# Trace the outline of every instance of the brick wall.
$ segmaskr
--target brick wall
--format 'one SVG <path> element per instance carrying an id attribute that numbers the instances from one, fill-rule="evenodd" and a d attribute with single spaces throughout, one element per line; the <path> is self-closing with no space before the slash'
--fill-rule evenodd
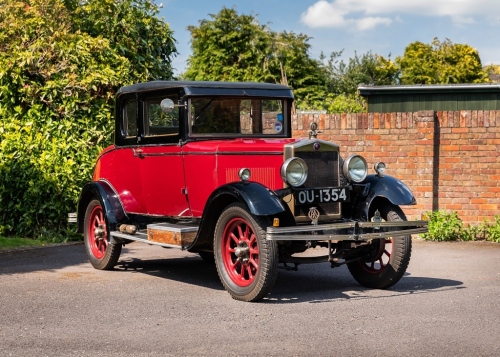
<path id="1" fill-rule="evenodd" d="M 411 113 L 314 114 L 297 114 L 293 116 L 292 123 L 293 135 L 297 137 L 307 136 L 310 121 L 316 121 L 321 131 L 318 138 L 335 142 L 340 145 L 342 157 L 355 153 L 362 154 L 366 159 L 371 171 L 374 163 L 381 160 L 388 165 L 387 174 L 399 178 L 409 186 L 417 200 L 417 205 L 402 207 L 410 220 L 418 218 L 427 211 L 438 210 L 457 211 L 461 219 L 466 223 L 474 223 L 493 220 L 494 216 L 500 214 L 500 111 L 463 111 L 447 112 L 422 111 Z"/>

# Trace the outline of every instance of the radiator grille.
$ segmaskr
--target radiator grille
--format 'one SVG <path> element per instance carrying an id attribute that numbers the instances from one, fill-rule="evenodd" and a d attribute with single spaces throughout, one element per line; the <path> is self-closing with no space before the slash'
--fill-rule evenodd
<path id="1" fill-rule="evenodd" d="M 296 152 L 295 156 L 302 158 L 306 163 L 308 167 L 308 178 L 304 185 L 305 188 L 324 187 L 328 187 L 339 186 L 339 167 L 338 162 L 339 153 L 335 151 L 327 151 L 323 152 Z M 331 203 L 316 204 L 316 208 L 320 211 L 321 215 L 340 215 L 340 203 L 335 202 Z M 295 207 L 295 216 L 307 216 L 309 209 L 307 206 Z"/>

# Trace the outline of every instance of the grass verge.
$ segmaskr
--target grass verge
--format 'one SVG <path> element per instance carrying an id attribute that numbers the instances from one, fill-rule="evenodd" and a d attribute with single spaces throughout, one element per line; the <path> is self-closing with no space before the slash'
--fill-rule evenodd
<path id="1" fill-rule="evenodd" d="M 62 236 L 54 236 L 50 238 L 46 237 L 42 237 L 37 239 L 14 237 L 6 237 L 0 236 L 0 250 L 6 250 L 19 248 L 32 247 L 39 247 L 48 245 L 79 241 L 83 239 L 81 235 L 76 234 L 70 231 L 67 235 Z"/>
<path id="2" fill-rule="evenodd" d="M 47 244 L 47 243 L 37 240 L 25 238 L 20 238 L 14 237 L 12 238 L 0 237 L 0 250 L 4 250 L 17 248 L 28 247 L 39 246 L 43 246 Z"/>

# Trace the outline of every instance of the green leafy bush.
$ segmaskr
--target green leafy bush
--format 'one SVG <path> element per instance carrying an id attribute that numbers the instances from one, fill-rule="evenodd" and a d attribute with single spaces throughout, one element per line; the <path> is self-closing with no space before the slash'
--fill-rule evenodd
<path id="1" fill-rule="evenodd" d="M 130 0 L 122 2 L 106 1 L 106 11 L 92 13 L 91 18 L 97 27 L 105 23 L 111 35 L 126 23 L 129 30 L 125 41 L 111 41 L 100 34 L 105 32 L 100 26 L 94 34 L 90 29 L 90 22 L 77 21 L 77 17 L 88 17 L 90 10 L 99 5 L 99 0 L 80 2 L 49 0 L 35 0 L 19 3 L 8 0 L 0 0 L 0 235 L 30 237 L 50 239 L 67 233 L 67 212 L 74 212 L 81 188 L 91 178 L 93 166 L 98 153 L 111 142 L 114 93 L 122 85 L 159 77 L 160 67 L 167 76 L 171 71 L 166 53 L 175 51 L 169 27 L 157 19 L 155 5 L 146 0 Z M 157 32 L 156 41 L 162 41 L 162 51 L 142 51 L 142 62 L 131 62 L 128 57 L 133 57 L 126 47 L 134 48 L 133 54 L 137 56 L 137 41 L 141 41 L 142 48 L 148 48 L 147 40 Z M 137 30 L 148 27 L 150 35 Z M 124 16 L 128 10 L 137 16 Z"/>
<path id="2" fill-rule="evenodd" d="M 422 238 L 428 240 L 443 241 L 447 241 L 460 240 L 462 237 L 463 224 L 461 219 L 458 216 L 457 212 L 453 212 L 449 213 L 441 211 L 436 211 L 434 212 L 427 212 L 428 226 L 429 229 L 427 233 L 422 234 Z"/>
<path id="3" fill-rule="evenodd" d="M 452 212 L 436 211 L 434 212 L 427 212 L 426 214 L 429 224 L 429 231 L 421 235 L 422 238 L 427 240 L 442 241 L 454 241 L 458 240 L 467 241 L 485 240 L 500 243 L 500 216 L 496 216 L 492 224 L 486 220 L 478 226 L 470 225 L 465 228 L 462 221 L 458 216 L 458 212 Z"/>
<path id="4" fill-rule="evenodd" d="M 494 223 L 491 225 L 486 224 L 485 230 L 486 232 L 486 239 L 493 242 L 500 243 L 500 216 L 496 215 L 495 218 Z"/>

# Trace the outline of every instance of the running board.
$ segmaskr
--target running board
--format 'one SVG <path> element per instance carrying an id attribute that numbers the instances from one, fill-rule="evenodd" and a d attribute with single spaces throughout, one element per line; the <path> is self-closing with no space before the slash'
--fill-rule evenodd
<path id="1" fill-rule="evenodd" d="M 114 237 L 119 239 L 123 239 L 141 242 L 149 244 L 172 248 L 177 248 L 184 249 L 192 243 L 196 237 L 198 229 L 198 226 L 192 225 L 174 224 L 166 223 L 160 223 L 154 224 L 147 225 L 147 231 L 145 232 L 138 231 L 134 233 L 128 233 L 117 231 L 113 231 L 109 234 Z"/>

